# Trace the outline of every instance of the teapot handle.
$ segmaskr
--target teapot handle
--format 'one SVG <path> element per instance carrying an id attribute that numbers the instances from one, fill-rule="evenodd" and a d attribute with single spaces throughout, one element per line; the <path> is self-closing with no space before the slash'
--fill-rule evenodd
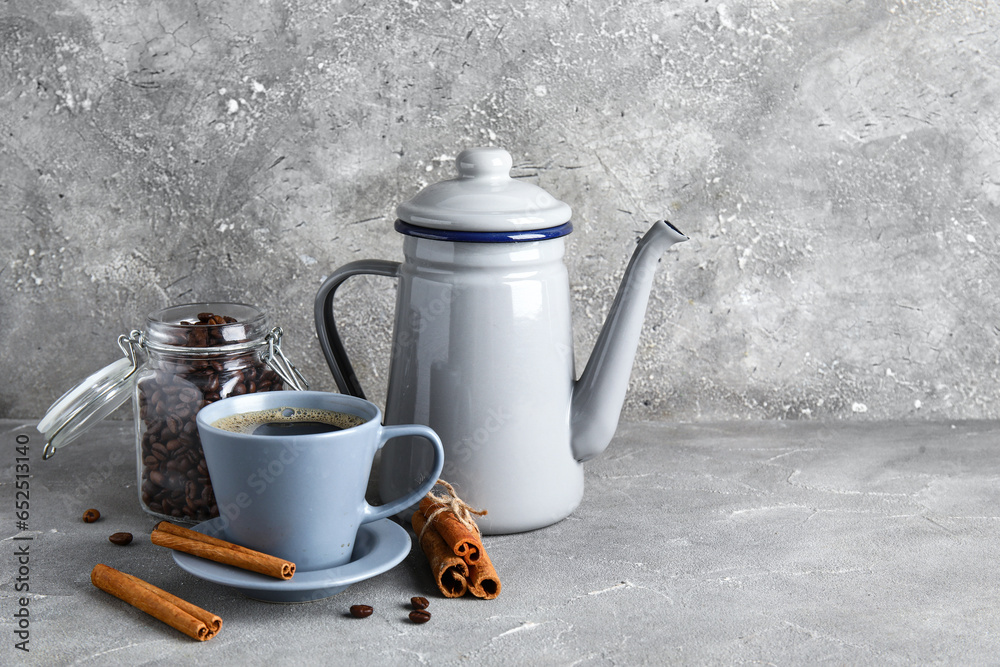
<path id="1" fill-rule="evenodd" d="M 355 374 L 335 325 L 333 309 L 333 302 L 336 289 L 349 278 L 356 275 L 368 274 L 392 277 L 398 277 L 401 264 L 399 262 L 383 260 L 362 260 L 349 263 L 339 268 L 330 275 L 319 289 L 315 301 L 315 314 L 316 326 L 320 344 L 328 364 L 331 369 L 340 392 L 365 399 L 365 395 Z"/>

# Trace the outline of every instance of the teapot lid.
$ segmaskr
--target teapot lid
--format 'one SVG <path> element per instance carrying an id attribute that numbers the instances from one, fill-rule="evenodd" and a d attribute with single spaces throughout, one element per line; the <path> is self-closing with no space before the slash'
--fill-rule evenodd
<path id="1" fill-rule="evenodd" d="M 456 159 L 458 178 L 433 184 L 420 191 L 411 199 L 399 205 L 396 210 L 399 219 L 414 226 L 459 232 L 513 232 L 554 228 L 569 222 L 572 208 L 536 185 L 511 178 L 509 173 L 512 165 L 511 155 L 505 149 L 494 147 L 479 147 L 463 150 Z"/>

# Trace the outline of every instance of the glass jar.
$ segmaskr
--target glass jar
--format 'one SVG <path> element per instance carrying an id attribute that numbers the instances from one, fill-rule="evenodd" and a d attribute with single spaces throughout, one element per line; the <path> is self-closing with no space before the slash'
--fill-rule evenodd
<path id="1" fill-rule="evenodd" d="M 198 522 L 219 516 L 194 417 L 203 406 L 229 396 L 288 388 L 304 389 L 308 386 L 280 351 L 281 328 L 269 328 L 264 313 L 251 305 L 230 303 L 200 303 L 170 307 L 147 316 L 144 330 L 119 337 L 119 345 L 127 356 L 96 373 L 61 398 L 37 426 L 46 436 L 45 460 L 133 395 L 140 507 L 156 517 L 189 522 Z"/>

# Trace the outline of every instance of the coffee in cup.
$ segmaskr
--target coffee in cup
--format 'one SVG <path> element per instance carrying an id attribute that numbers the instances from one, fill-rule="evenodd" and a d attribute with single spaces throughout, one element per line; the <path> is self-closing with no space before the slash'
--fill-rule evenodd
<path id="1" fill-rule="evenodd" d="M 238 433 L 247 433 L 255 435 L 303 435 L 339 431 L 363 424 L 365 420 L 354 414 L 314 408 L 299 408 L 284 406 L 259 411 L 236 414 L 221 418 L 211 425 L 217 428 Z"/>
<path id="2" fill-rule="evenodd" d="M 220 400 L 201 409 L 197 415 L 198 428 L 219 508 L 220 538 L 294 562 L 298 572 L 322 570 L 349 563 L 360 525 L 394 515 L 419 502 L 439 479 L 445 457 L 439 436 L 429 427 L 415 424 L 383 426 L 380 408 L 366 400 L 348 395 L 311 391 L 285 391 L 241 395 Z M 434 450 L 433 462 L 424 479 L 406 494 L 374 507 L 364 499 L 375 454 L 391 438 L 415 435 L 427 440 Z"/>

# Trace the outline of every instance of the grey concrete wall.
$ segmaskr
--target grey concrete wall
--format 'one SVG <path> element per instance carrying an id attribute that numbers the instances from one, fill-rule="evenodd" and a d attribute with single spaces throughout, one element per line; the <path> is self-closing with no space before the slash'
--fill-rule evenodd
<path id="1" fill-rule="evenodd" d="M 626 407 L 628 418 L 649 420 L 1000 417 L 997 220 L 1000 197 L 1000 136 L 996 109 L 1000 92 L 1000 6 L 984 1 L 664 1 L 551 3 L 531 0 L 403 0 L 388 2 L 309 0 L 5 0 L 0 3 L 0 378 L 0 417 L 34 418 L 74 382 L 118 356 L 114 340 L 159 307 L 196 300 L 235 299 L 264 306 L 286 331 L 286 350 L 318 389 L 333 389 L 312 326 L 312 296 L 332 267 L 363 257 L 400 258 L 400 239 L 391 229 L 394 206 L 426 184 L 453 176 L 452 158 L 465 146 L 495 144 L 512 151 L 517 174 L 573 205 L 576 230 L 569 243 L 578 367 L 582 368 L 636 239 L 651 221 L 666 215 L 693 238 L 662 261 Z M 366 278 L 345 290 L 342 301 L 359 376 L 377 397 L 384 389 L 393 284 Z"/>

